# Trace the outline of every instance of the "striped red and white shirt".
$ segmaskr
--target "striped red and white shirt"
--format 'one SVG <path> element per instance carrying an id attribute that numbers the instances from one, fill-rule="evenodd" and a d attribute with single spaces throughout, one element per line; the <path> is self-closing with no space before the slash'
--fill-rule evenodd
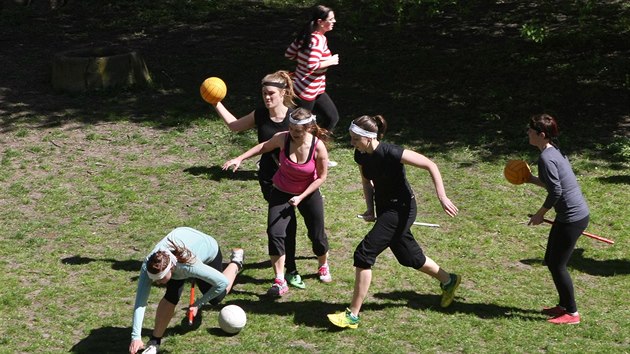
<path id="1" fill-rule="evenodd" d="M 326 74 L 327 68 L 320 68 L 320 62 L 329 59 L 332 55 L 327 45 L 327 40 L 325 36 L 318 32 L 313 32 L 311 38 L 310 49 L 310 53 L 307 54 L 299 50 L 301 42 L 294 41 L 287 49 L 285 53 L 285 57 L 297 61 L 297 67 L 294 73 L 294 89 L 301 100 L 312 101 L 319 95 L 325 92 L 326 86 Z"/>

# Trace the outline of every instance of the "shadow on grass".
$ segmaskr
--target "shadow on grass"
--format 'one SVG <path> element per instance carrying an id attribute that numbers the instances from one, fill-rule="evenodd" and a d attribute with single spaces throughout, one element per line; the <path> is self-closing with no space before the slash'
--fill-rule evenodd
<path id="1" fill-rule="evenodd" d="M 131 327 L 124 328 L 120 327 L 105 327 L 92 330 L 88 336 L 73 346 L 69 351 L 73 353 L 126 353 L 130 342 Z M 180 316 L 182 320 L 177 325 L 168 328 L 165 334 L 165 338 L 174 335 L 182 335 L 188 332 L 197 330 L 203 323 L 203 317 L 208 308 L 216 310 L 217 315 L 220 308 L 206 305 L 203 311 L 199 311 L 192 324 L 188 324 L 187 309 L 183 306 L 180 312 L 175 314 L 175 317 Z M 212 329 L 215 335 L 229 336 L 217 327 Z M 142 334 L 145 338 L 151 336 L 152 329 L 143 328 Z M 169 353 L 169 351 L 161 349 L 159 353 Z M 218 321 L 213 324 L 218 326 Z M 211 320 L 214 317 L 210 316 Z M 209 321 L 212 325 L 212 320 Z"/>
<path id="2" fill-rule="evenodd" d="M 598 260 L 591 258 L 584 257 L 584 249 L 579 248 L 574 251 L 568 266 L 573 269 L 575 269 L 590 275 L 607 277 L 612 276 L 630 274 L 630 260 L 621 259 L 605 260 Z M 530 265 L 544 265 L 544 260 L 540 259 L 524 259 L 519 262 Z"/>
<path id="3" fill-rule="evenodd" d="M 287 294 L 279 298 L 257 293 L 245 292 L 239 292 L 259 297 L 258 301 L 240 300 L 233 300 L 222 303 L 221 307 L 232 304 L 240 306 L 247 313 L 262 314 L 280 316 L 293 316 L 295 324 L 309 327 L 320 328 L 329 328 L 330 324 L 326 318 L 326 314 L 336 312 L 343 310 L 343 305 L 335 304 L 317 300 L 301 301 L 291 302 L 292 290 Z M 211 328 L 207 331 L 213 335 L 217 332 L 216 328 Z M 216 324 L 211 325 L 216 327 Z"/>
<path id="4" fill-rule="evenodd" d="M 598 180 L 604 183 L 611 184 L 630 184 L 630 175 L 613 175 L 615 176 L 599 177 L 598 176 Z"/>
<path id="5" fill-rule="evenodd" d="M 61 264 L 74 265 L 83 265 L 88 264 L 92 262 L 106 262 L 111 263 L 112 269 L 116 270 L 120 270 L 133 272 L 137 272 L 141 269 L 142 261 L 134 260 L 126 260 L 122 261 L 109 258 L 105 259 L 98 259 L 87 257 L 83 257 L 79 255 L 73 255 L 75 256 L 68 257 L 61 259 Z"/>
<path id="6" fill-rule="evenodd" d="M 383 114 L 390 124 L 390 131 L 400 133 L 389 137 L 398 143 L 424 144 L 437 153 L 447 147 L 481 146 L 493 152 L 484 158 L 493 160 L 529 147 L 515 144 L 523 135 L 521 128 L 530 112 L 550 111 L 561 118 L 561 126 L 568 129 L 563 135 L 581 142 L 573 145 L 575 150 L 590 153 L 596 141 L 605 145 L 616 131 L 623 135 L 627 129 L 628 67 L 626 33 L 628 13 L 623 1 L 588 2 L 589 10 L 567 0 L 552 2 L 544 6 L 523 6 L 517 2 L 471 2 L 485 4 L 449 6 L 426 17 L 418 6 L 411 17 L 396 19 L 383 12 L 356 8 L 353 2 L 340 2 L 335 11 L 345 20 L 341 30 L 332 32 L 329 39 L 332 50 L 342 56 L 345 64 L 330 72 L 330 91 L 335 101 L 340 102 L 341 126 L 360 114 Z M 238 112 L 260 100 L 252 94 L 259 89 L 258 77 L 289 65 L 282 55 L 299 22 L 267 21 L 268 18 L 294 19 L 304 9 L 290 1 L 281 5 L 251 6 L 251 1 L 232 1 L 229 6 L 215 6 L 210 1 L 190 15 L 188 2 L 165 2 L 147 10 L 141 1 L 127 1 L 131 5 L 108 7 L 107 11 L 95 11 L 91 1 L 73 1 L 57 13 L 30 13 L 32 7 L 15 7 L 0 20 L 5 47 L 14 49 L 10 54 L 0 69 L 3 118 L 0 122 L 0 131 L 11 131 L 24 126 L 38 128 L 60 127 L 73 121 L 91 124 L 129 120 L 162 128 L 186 128 L 208 113 L 208 106 L 199 97 L 199 82 L 211 74 L 221 76 L 233 88 L 227 101 Z M 51 91 L 47 59 L 54 51 L 120 43 L 122 37 L 126 45 L 143 53 L 153 74 L 154 88 L 66 94 Z M 553 29 L 541 44 L 527 40 L 515 24 L 529 23 L 533 19 L 553 19 Z M 373 80 L 373 72 L 384 66 L 388 67 L 387 80 Z M 247 45 L 255 46 L 258 55 L 254 66 Z M 275 33 L 257 44 L 255 33 Z M 564 20 L 557 23 L 550 10 L 563 14 Z M 141 11 L 140 21 L 136 11 L 126 11 L 126 6 Z M 245 47 L 233 44 L 235 40 L 248 43 Z M 41 21 L 20 21 L 31 16 Z M 164 55 L 164 48 L 179 55 Z"/>
<path id="7" fill-rule="evenodd" d="M 536 310 L 524 309 L 493 304 L 455 302 L 447 310 L 439 307 L 440 295 L 421 294 L 411 291 L 395 291 L 390 293 L 378 293 L 374 295 L 376 298 L 394 301 L 387 303 L 366 303 L 362 308 L 362 312 L 379 311 L 389 308 L 402 307 L 417 310 L 425 310 L 441 312 L 448 314 L 461 313 L 473 315 L 483 319 L 502 318 L 518 318 L 526 320 L 538 320 L 542 318 L 540 312 Z M 294 316 L 294 324 L 334 331 L 339 329 L 331 325 L 326 316 L 328 314 L 343 311 L 345 305 L 316 300 L 291 302 L 292 291 L 280 298 L 249 292 L 240 292 L 259 297 L 259 301 L 238 300 L 230 301 L 221 305 L 235 304 L 243 308 L 246 313 L 251 313 L 284 316 Z M 209 334 L 215 334 L 216 330 L 210 329 Z"/>
<path id="8" fill-rule="evenodd" d="M 103 328 L 93 329 L 89 335 L 74 345 L 69 351 L 71 353 L 83 354 L 106 353 L 127 353 L 130 342 L 131 327 L 103 327 Z M 201 319 L 194 322 L 192 326 L 188 325 L 187 319 L 183 318 L 180 324 L 167 330 L 165 338 L 174 333 L 181 334 L 195 330 L 201 325 Z M 148 329 L 143 329 L 142 335 L 146 337 L 150 335 L 152 330 Z M 171 352 L 160 348 L 160 353 L 167 354 Z"/>
<path id="9" fill-rule="evenodd" d="M 272 280 L 271 274 L 271 262 L 269 260 L 253 263 L 244 263 L 244 272 L 239 274 L 236 280 L 237 283 L 248 284 L 271 284 Z M 315 274 L 316 260 L 317 258 L 314 256 L 297 256 L 295 260 L 314 260 L 313 267 L 313 273 L 306 273 L 302 271 L 300 273 L 303 279 L 314 279 L 318 276 Z M 247 271 L 254 269 L 270 269 L 270 277 L 262 279 L 252 277 L 247 275 Z M 233 290 L 232 293 L 238 293 L 238 290 Z"/>
<path id="10" fill-rule="evenodd" d="M 460 298 L 456 296 L 454 301 L 448 308 L 444 309 L 439 307 L 440 295 L 419 294 L 413 291 L 396 291 L 388 293 L 378 293 L 373 296 L 376 298 L 398 301 L 405 301 L 405 303 L 397 304 L 396 306 L 404 306 L 412 309 L 423 310 L 432 310 L 447 313 L 461 313 L 474 315 L 482 319 L 501 318 L 518 318 L 526 320 L 540 320 L 541 316 L 540 312 L 536 310 L 524 309 L 513 307 L 502 306 L 495 304 L 458 302 Z M 370 309 L 369 305 L 363 308 Z M 395 306 L 391 304 L 388 307 Z"/>
<path id="11" fill-rule="evenodd" d="M 74 345 L 68 352 L 81 354 L 96 353 L 118 353 L 127 352 L 130 342 L 130 335 L 131 329 L 122 327 L 104 327 L 91 330 L 89 335 Z"/>
<path id="12" fill-rule="evenodd" d="M 216 181 L 220 181 L 224 179 L 248 181 L 249 180 L 258 180 L 257 172 L 252 170 L 238 170 L 235 172 L 230 171 L 225 171 L 219 166 L 213 166 L 209 167 L 203 166 L 192 166 L 182 171 L 198 177 L 204 177 L 204 178 Z"/>

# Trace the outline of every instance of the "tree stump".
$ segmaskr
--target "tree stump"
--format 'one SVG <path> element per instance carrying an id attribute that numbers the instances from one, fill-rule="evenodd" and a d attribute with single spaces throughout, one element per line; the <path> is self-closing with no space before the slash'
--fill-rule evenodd
<path id="1" fill-rule="evenodd" d="M 145 62 L 137 52 L 125 48 L 110 47 L 101 48 L 74 50 L 58 53 L 54 56 L 52 66 L 52 85 L 55 90 L 74 92 L 79 92 L 137 85 L 145 86 L 151 83 L 151 77 Z"/>

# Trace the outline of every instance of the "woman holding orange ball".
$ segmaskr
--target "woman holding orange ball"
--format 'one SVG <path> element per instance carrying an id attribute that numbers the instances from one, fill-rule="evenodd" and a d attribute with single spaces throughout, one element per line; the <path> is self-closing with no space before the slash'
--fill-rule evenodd
<path id="1" fill-rule="evenodd" d="M 544 260 L 552 276 L 553 281 L 559 296 L 559 301 L 556 306 L 543 308 L 542 313 L 549 316 L 548 322 L 555 324 L 575 324 L 580 323 L 580 316 L 577 310 L 572 279 L 567 269 L 567 265 L 572 254 L 579 237 L 588 225 L 590 212 L 570 163 L 565 155 L 560 151 L 556 140 L 559 134 L 558 124 L 554 118 L 546 113 L 531 116 L 527 133 L 530 145 L 537 147 L 541 152 L 538 164 L 538 177 L 530 176 L 528 182 L 542 187 L 546 189 L 547 195 L 542 205 L 529 221 L 528 225 L 537 225 L 543 223 L 545 215 L 552 207 L 555 211 L 556 217 L 549 234 Z"/>
<path id="2" fill-rule="evenodd" d="M 264 77 L 261 82 L 264 107 L 258 107 L 246 115 L 237 119 L 220 101 L 213 106 L 228 128 L 233 132 L 242 132 L 256 127 L 259 144 L 272 138 L 276 133 L 288 130 L 288 118 L 295 105 L 294 101 L 295 97 L 292 81 L 287 71 L 277 71 Z M 263 196 L 267 201 L 272 185 L 271 180 L 278 168 L 278 150 L 261 155 L 258 174 L 260 187 Z"/>

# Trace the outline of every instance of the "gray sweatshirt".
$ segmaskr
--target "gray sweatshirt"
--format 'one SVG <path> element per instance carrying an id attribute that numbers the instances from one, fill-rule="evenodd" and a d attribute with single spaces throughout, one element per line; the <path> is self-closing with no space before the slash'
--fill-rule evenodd
<path id="1" fill-rule="evenodd" d="M 551 147 L 542 151 L 538 163 L 539 178 L 546 186 L 547 196 L 542 206 L 549 209 L 554 208 L 556 213 L 556 221 L 566 223 L 578 221 L 589 215 L 589 208 L 583 196 L 574 173 L 568 160 L 557 147 Z"/>

